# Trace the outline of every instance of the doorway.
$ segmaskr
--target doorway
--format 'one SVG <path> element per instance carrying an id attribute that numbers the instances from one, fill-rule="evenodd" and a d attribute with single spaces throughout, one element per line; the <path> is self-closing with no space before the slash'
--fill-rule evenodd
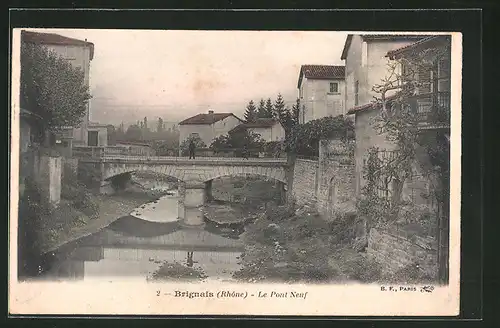
<path id="1" fill-rule="evenodd" d="M 98 146 L 98 131 L 88 131 L 88 146 L 94 146 L 94 147 Z"/>

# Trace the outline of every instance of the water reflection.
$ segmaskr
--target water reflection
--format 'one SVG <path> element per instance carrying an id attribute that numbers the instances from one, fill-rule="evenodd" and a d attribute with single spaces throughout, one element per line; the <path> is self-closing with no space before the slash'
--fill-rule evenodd
<path id="1" fill-rule="evenodd" d="M 152 202 L 147 203 L 134 210 L 130 215 L 147 221 L 164 223 L 165 222 L 173 222 L 178 221 L 178 192 L 173 190 L 169 190 L 167 195 L 163 196 L 156 200 Z"/>
<path id="2" fill-rule="evenodd" d="M 214 230 L 209 231 L 201 229 L 183 228 L 176 222 L 163 223 L 149 222 L 129 216 L 119 219 L 107 228 L 95 234 L 82 239 L 74 248 L 63 250 L 55 254 L 53 263 L 44 276 L 47 279 L 69 279 L 82 280 L 100 278 L 115 278 L 140 277 L 147 279 L 165 263 L 179 263 L 186 267 L 203 271 L 207 281 L 214 280 L 231 280 L 232 273 L 240 269 L 239 258 L 243 249 L 243 245 L 239 240 L 226 237 Z"/>

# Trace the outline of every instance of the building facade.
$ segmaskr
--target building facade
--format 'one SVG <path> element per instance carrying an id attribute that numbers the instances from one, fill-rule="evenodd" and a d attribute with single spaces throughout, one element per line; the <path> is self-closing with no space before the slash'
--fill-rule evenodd
<path id="1" fill-rule="evenodd" d="M 342 53 L 341 59 L 345 61 L 345 105 L 348 110 L 355 107 L 364 105 L 371 102 L 374 96 L 380 96 L 371 89 L 381 83 L 384 78 L 386 78 L 389 72 L 388 68 L 389 60 L 386 56 L 388 52 L 411 44 L 423 38 L 423 36 L 411 35 L 399 35 L 349 34 L 346 39 Z"/>
<path id="2" fill-rule="evenodd" d="M 132 155 L 145 156 L 155 156 L 156 154 L 155 150 L 149 144 L 133 142 L 121 141 L 117 141 L 115 146 L 118 147 L 123 148 L 127 150 L 128 154 Z"/>
<path id="3" fill-rule="evenodd" d="M 345 114 L 344 94 L 345 90 L 345 73 L 344 66 L 314 65 L 302 65 L 300 72 L 297 86 L 298 90 L 298 96 L 300 100 L 301 106 L 299 113 L 299 122 L 302 123 L 328 116 L 336 116 Z"/>
<path id="4" fill-rule="evenodd" d="M 401 109 L 408 109 L 417 114 L 418 123 L 421 128 L 420 133 L 435 129 L 449 129 L 450 101 L 449 91 L 450 87 L 450 68 L 451 52 L 449 47 L 450 39 L 446 36 L 423 37 L 417 41 L 386 52 L 388 60 L 398 60 L 406 56 L 408 58 L 418 52 L 425 53 L 430 49 L 434 51 L 442 51 L 443 55 L 435 63 L 434 68 L 422 70 L 414 70 L 416 74 L 412 74 L 412 85 L 417 82 L 418 86 L 414 91 L 407 93 L 406 84 L 410 76 L 402 74 L 399 82 L 401 86 L 395 92 L 406 91 L 403 97 L 401 93 L 395 93 L 388 97 L 389 104 L 393 99 L 404 97 L 404 102 L 410 106 Z M 381 111 L 380 107 L 369 102 L 353 108 L 347 113 L 355 116 L 355 133 L 356 137 L 355 156 L 355 170 L 356 194 L 360 195 L 366 182 L 363 176 L 363 170 L 367 160 L 369 148 L 378 147 L 382 155 L 388 155 L 397 150 L 395 144 L 387 139 L 387 135 L 381 132 L 373 123 L 376 118 L 380 116 Z M 420 164 L 415 164 L 414 171 L 414 177 L 406 183 L 403 189 L 403 197 L 422 204 L 427 202 L 421 195 L 426 193 L 429 187 L 430 177 L 424 176 L 419 166 L 428 161 L 428 155 L 418 147 L 416 147 L 416 155 Z M 437 112 L 442 113 L 443 120 L 437 124 L 429 122 L 429 117 Z M 400 67 L 401 73 L 408 70 L 404 67 Z M 412 58 L 415 63 L 423 59 Z"/>
<path id="5" fill-rule="evenodd" d="M 94 56 L 94 44 L 90 42 L 85 41 L 62 36 L 57 34 L 26 31 L 22 31 L 22 38 L 23 42 L 40 44 L 52 51 L 72 64 L 72 66 L 81 69 L 84 74 L 84 83 L 88 88 L 90 84 L 90 64 Z M 73 139 L 68 138 L 68 132 L 63 132 L 60 138 L 71 147 L 72 144 L 85 147 L 88 143 L 88 127 L 90 119 L 90 101 L 88 102 L 86 112 L 83 118 L 82 124 L 78 127 L 70 128 L 66 127 L 65 131 L 74 130 L 69 134 Z"/>
<path id="6" fill-rule="evenodd" d="M 272 119 L 257 119 L 255 122 L 243 124 L 244 127 L 250 132 L 254 133 L 259 134 L 262 139 L 268 142 L 275 141 L 283 141 L 285 137 L 285 131 L 283 127 L 278 120 Z"/>
<path id="7" fill-rule="evenodd" d="M 185 140 L 192 136 L 199 137 L 204 142 L 207 147 L 211 144 L 213 140 L 219 136 L 226 134 L 235 127 L 243 123 L 243 120 L 231 113 L 215 113 L 212 111 L 209 112 L 195 115 L 182 121 L 178 124 L 179 132 L 179 145 Z"/>

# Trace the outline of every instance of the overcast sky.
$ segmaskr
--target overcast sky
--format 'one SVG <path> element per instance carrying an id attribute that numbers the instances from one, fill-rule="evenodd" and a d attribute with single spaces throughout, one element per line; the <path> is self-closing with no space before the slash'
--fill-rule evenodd
<path id="1" fill-rule="evenodd" d="M 91 63 L 91 120 L 116 124 L 133 122 L 146 116 L 151 120 L 160 116 L 167 121 L 179 121 L 190 116 L 212 109 L 217 112 L 232 112 L 241 116 L 249 100 L 257 101 L 261 98 L 275 98 L 280 91 L 289 105 L 294 103 L 297 93 L 297 83 L 300 65 L 308 64 L 343 65 L 340 57 L 347 33 L 338 32 L 260 31 L 157 31 L 135 30 L 74 30 L 47 29 L 39 30 L 93 42 L 95 46 L 94 58 Z"/>

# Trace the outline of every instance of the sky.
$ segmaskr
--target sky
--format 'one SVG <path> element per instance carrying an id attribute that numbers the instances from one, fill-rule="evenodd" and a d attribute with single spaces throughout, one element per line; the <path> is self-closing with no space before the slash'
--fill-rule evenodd
<path id="1" fill-rule="evenodd" d="M 177 31 L 141 30 L 35 29 L 42 32 L 54 33 L 94 43 L 95 51 L 90 70 L 91 110 L 91 121 L 119 125 L 122 121 L 126 124 L 148 117 L 149 122 L 161 116 L 165 121 L 177 122 L 191 116 L 211 110 L 218 112 L 231 112 L 242 117 L 248 101 L 258 102 L 261 98 L 274 100 L 279 92 L 290 107 L 297 97 L 297 83 L 301 64 L 343 65 L 341 54 L 347 33 L 326 31 Z"/>

